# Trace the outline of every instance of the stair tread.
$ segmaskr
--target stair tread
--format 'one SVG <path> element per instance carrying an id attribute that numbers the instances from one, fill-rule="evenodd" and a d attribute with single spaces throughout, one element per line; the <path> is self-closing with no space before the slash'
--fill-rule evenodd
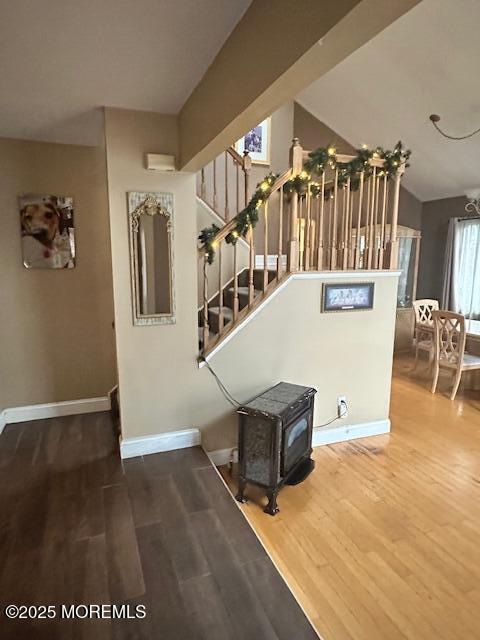
<path id="1" fill-rule="evenodd" d="M 233 316 L 233 310 L 229 307 L 224 306 L 222 307 L 223 311 L 224 318 L 232 318 Z M 220 307 L 218 306 L 212 306 L 214 307 L 209 307 L 208 312 L 214 315 L 219 315 L 220 313 Z"/>
<path id="2" fill-rule="evenodd" d="M 249 286 L 239 286 L 237 289 L 239 295 L 242 294 L 248 294 L 249 290 Z M 254 295 L 256 295 L 262 291 L 258 289 L 254 289 Z M 230 287 L 227 292 L 234 292 L 234 287 Z"/>

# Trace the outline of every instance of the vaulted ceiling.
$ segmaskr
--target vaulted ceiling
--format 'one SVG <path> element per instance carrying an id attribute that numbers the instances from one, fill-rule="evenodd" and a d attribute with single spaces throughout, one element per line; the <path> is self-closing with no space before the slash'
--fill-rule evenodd
<path id="1" fill-rule="evenodd" d="M 480 84 L 477 79 L 480 57 L 480 39 L 477 34 L 480 21 L 480 0 L 425 0 L 403 16 L 300 94 L 296 99 L 300 104 L 355 146 L 363 144 L 393 146 L 399 138 L 412 150 L 411 166 L 404 179 L 405 186 L 422 201 L 461 195 L 468 189 L 480 186 L 480 134 L 466 141 L 452 141 L 442 138 L 433 128 L 428 119 L 429 114 L 436 113 L 442 116 L 440 124 L 453 135 L 461 135 L 480 127 Z"/>
<path id="2" fill-rule="evenodd" d="M 47 0 L 0 0 L 0 136 L 83 144 L 97 144 L 102 134 L 102 119 L 99 107 L 104 105 L 166 113 L 177 113 L 249 5 L 252 0 L 100 0 Z"/>

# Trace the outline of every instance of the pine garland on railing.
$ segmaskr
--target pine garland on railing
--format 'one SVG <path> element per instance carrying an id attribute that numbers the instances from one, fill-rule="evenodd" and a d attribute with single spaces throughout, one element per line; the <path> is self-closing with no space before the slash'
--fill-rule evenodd
<path id="1" fill-rule="evenodd" d="M 258 208 L 270 197 L 272 187 L 279 174 L 269 173 L 257 186 L 257 188 L 246 207 L 235 217 L 236 224 L 234 229 L 225 237 L 225 241 L 229 244 L 235 244 L 240 236 L 245 238 L 250 228 L 254 229 L 258 221 Z M 208 263 L 212 264 L 214 260 L 216 244 L 214 238 L 220 228 L 214 224 L 202 230 L 198 238 L 201 244 L 201 247 L 205 248 Z"/>
<path id="2" fill-rule="evenodd" d="M 198 238 L 201 243 L 202 247 L 206 248 L 206 256 L 208 264 L 212 264 L 214 260 L 215 252 L 213 246 L 214 238 L 220 229 L 219 225 L 213 224 L 209 227 L 207 227 L 202 230 L 199 235 Z"/>
<path id="3" fill-rule="evenodd" d="M 304 165 L 304 170 L 287 181 L 284 186 L 284 193 L 289 194 L 295 192 L 301 196 L 305 195 L 310 184 L 310 195 L 319 198 L 322 191 L 319 183 L 311 181 L 312 173 L 321 176 L 328 167 L 338 170 L 338 186 L 343 187 L 350 181 L 350 190 L 356 190 L 360 184 L 359 175 L 362 171 L 366 180 L 372 176 L 374 172 L 369 160 L 374 159 L 384 160 L 383 168 L 376 175 L 385 176 L 389 179 L 395 176 L 400 165 L 409 166 L 410 150 L 405 148 L 400 140 L 392 150 L 385 150 L 381 147 L 376 147 L 373 151 L 365 145 L 357 151 L 357 155 L 346 163 L 337 162 L 337 151 L 335 146 L 320 147 L 309 153 L 309 158 Z M 230 244 L 235 244 L 240 236 L 245 238 L 250 228 L 254 229 L 258 221 L 258 209 L 269 197 L 278 174 L 270 173 L 258 185 L 256 190 L 246 207 L 237 215 L 235 228 L 225 237 L 225 241 Z M 216 244 L 215 237 L 220 228 L 214 224 L 202 230 L 198 238 L 201 244 L 201 248 L 205 249 L 208 263 L 212 264 L 214 260 Z M 330 194 L 324 193 L 325 198 Z"/>

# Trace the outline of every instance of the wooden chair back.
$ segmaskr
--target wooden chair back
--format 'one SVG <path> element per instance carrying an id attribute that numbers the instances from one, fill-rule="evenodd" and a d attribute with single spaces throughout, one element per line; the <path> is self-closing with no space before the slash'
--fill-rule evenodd
<path id="1" fill-rule="evenodd" d="M 413 306 L 415 317 L 415 325 L 433 325 L 433 312 L 439 310 L 439 304 L 438 300 L 432 299 L 420 299 L 413 302 Z"/>
<path id="2" fill-rule="evenodd" d="M 463 315 L 448 311 L 438 310 L 432 311 L 434 330 L 435 356 L 436 362 L 442 362 L 461 367 L 465 350 L 466 337 L 465 318 Z"/>

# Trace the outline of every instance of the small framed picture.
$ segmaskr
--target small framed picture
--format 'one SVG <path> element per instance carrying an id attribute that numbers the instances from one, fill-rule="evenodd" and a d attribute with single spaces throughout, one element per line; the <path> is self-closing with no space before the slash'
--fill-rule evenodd
<path id="1" fill-rule="evenodd" d="M 322 312 L 331 312 L 373 309 L 374 299 L 374 283 L 344 283 L 340 284 L 323 284 L 322 307 Z"/>
<path id="2" fill-rule="evenodd" d="M 262 165 L 270 165 L 271 161 L 270 157 L 271 151 L 270 149 L 271 145 L 271 118 L 268 117 L 237 141 L 235 145 L 237 152 L 243 155 L 244 151 L 248 151 L 253 164 Z"/>

